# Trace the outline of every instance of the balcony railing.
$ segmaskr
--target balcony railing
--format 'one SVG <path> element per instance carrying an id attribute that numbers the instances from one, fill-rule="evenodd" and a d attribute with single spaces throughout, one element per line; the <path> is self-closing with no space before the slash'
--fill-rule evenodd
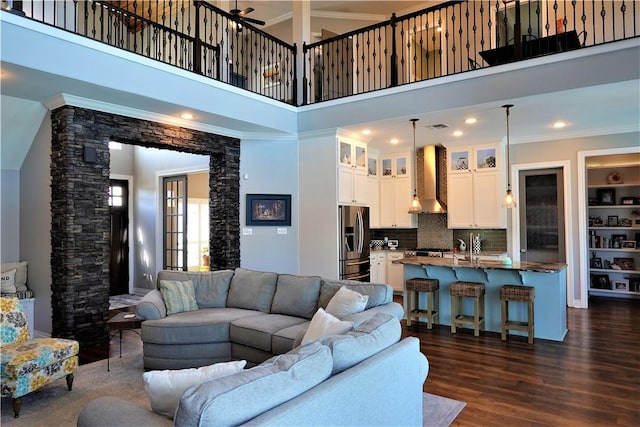
<path id="1" fill-rule="evenodd" d="M 452 1 L 400 17 L 392 16 L 390 20 L 308 45 L 303 43 L 304 67 L 304 103 L 313 103 L 421 81 L 540 56 L 562 52 L 639 36 L 640 24 L 636 1 L 613 1 L 477 0 L 473 1 Z"/>
<path id="2" fill-rule="evenodd" d="M 303 43 L 302 70 L 296 68 L 297 48 L 206 2 L 198 0 L 138 0 L 128 1 L 28 0 L 10 2 L 11 12 L 50 25 L 286 103 L 298 104 L 298 91 L 302 89 L 301 104 L 310 104 L 556 53 L 598 45 L 640 36 L 640 12 L 636 1 L 608 0 L 495 0 L 451 1 L 400 17 L 394 15 L 387 21 L 311 44 Z"/>
<path id="3" fill-rule="evenodd" d="M 30 1 L 12 2 L 13 12 L 34 20 L 66 30 L 103 43 L 156 60 L 287 103 L 294 103 L 297 97 L 296 46 L 285 43 L 244 21 L 206 2 L 197 0 L 95 1 L 34 0 Z"/>

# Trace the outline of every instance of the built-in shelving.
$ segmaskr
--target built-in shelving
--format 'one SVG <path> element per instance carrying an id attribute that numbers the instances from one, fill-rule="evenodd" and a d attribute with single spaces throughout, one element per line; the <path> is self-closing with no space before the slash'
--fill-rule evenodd
<path id="1" fill-rule="evenodd" d="M 590 279 L 589 293 L 593 295 L 624 297 L 640 297 L 640 163 L 635 160 L 631 162 L 611 165 L 587 166 L 588 218 L 589 271 Z"/>

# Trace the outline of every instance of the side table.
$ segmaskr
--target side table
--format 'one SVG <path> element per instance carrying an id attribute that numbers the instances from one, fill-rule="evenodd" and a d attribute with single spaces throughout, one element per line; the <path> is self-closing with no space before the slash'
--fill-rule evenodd
<path id="1" fill-rule="evenodd" d="M 114 317 L 107 321 L 107 325 L 109 336 L 109 342 L 119 332 L 119 345 L 120 357 L 122 357 L 122 334 L 126 329 L 134 332 L 140 336 L 140 333 L 136 330 L 141 327 L 141 320 L 136 317 L 134 313 L 126 312 L 120 312 L 114 316 Z M 109 362 L 110 356 L 110 346 L 108 343 L 107 350 L 108 348 L 107 361 L 107 370 L 110 371 L 110 366 Z"/>

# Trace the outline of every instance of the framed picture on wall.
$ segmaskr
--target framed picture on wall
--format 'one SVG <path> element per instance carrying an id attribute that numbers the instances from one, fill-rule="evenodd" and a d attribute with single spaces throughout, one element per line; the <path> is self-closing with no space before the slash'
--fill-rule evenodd
<path id="1" fill-rule="evenodd" d="M 291 226 L 291 195 L 263 194 L 246 194 L 246 226 Z"/>

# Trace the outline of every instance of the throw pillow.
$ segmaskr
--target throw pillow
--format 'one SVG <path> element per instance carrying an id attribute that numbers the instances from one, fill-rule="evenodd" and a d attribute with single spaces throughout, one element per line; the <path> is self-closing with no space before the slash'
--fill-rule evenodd
<path id="1" fill-rule="evenodd" d="M 14 268 L 8 271 L 1 273 L 0 280 L 0 293 L 5 294 L 15 294 L 17 291 L 15 284 L 15 277 L 17 269 Z"/>
<path id="2" fill-rule="evenodd" d="M 340 319 L 352 314 L 362 312 L 365 308 L 368 300 L 368 296 L 359 293 L 342 286 L 336 293 L 329 302 L 325 311 Z"/>
<path id="3" fill-rule="evenodd" d="M 4 273 L 13 269 L 16 269 L 15 280 L 15 286 L 18 292 L 23 292 L 28 290 L 27 285 L 27 276 L 28 264 L 25 260 L 20 262 L 16 262 L 0 263 L 0 271 Z"/>
<path id="4" fill-rule="evenodd" d="M 167 315 L 183 312 L 198 310 L 198 307 L 196 301 L 194 287 L 191 280 L 186 281 L 168 280 L 160 280 L 160 291 L 162 294 L 167 310 Z"/>
<path id="5" fill-rule="evenodd" d="M 193 385 L 202 383 L 211 379 L 233 374 L 244 369 L 246 362 L 245 360 L 213 364 L 209 366 L 179 370 L 148 371 L 143 373 L 143 379 L 145 388 L 153 411 L 159 414 L 173 418 L 180 399 L 185 390 Z"/>
<path id="6" fill-rule="evenodd" d="M 311 341 L 315 341 L 324 336 L 331 335 L 339 335 L 345 333 L 353 328 L 353 323 L 348 321 L 342 321 L 327 312 L 323 309 L 319 308 L 315 315 L 314 315 L 302 340 L 302 343 L 305 344 Z"/>

